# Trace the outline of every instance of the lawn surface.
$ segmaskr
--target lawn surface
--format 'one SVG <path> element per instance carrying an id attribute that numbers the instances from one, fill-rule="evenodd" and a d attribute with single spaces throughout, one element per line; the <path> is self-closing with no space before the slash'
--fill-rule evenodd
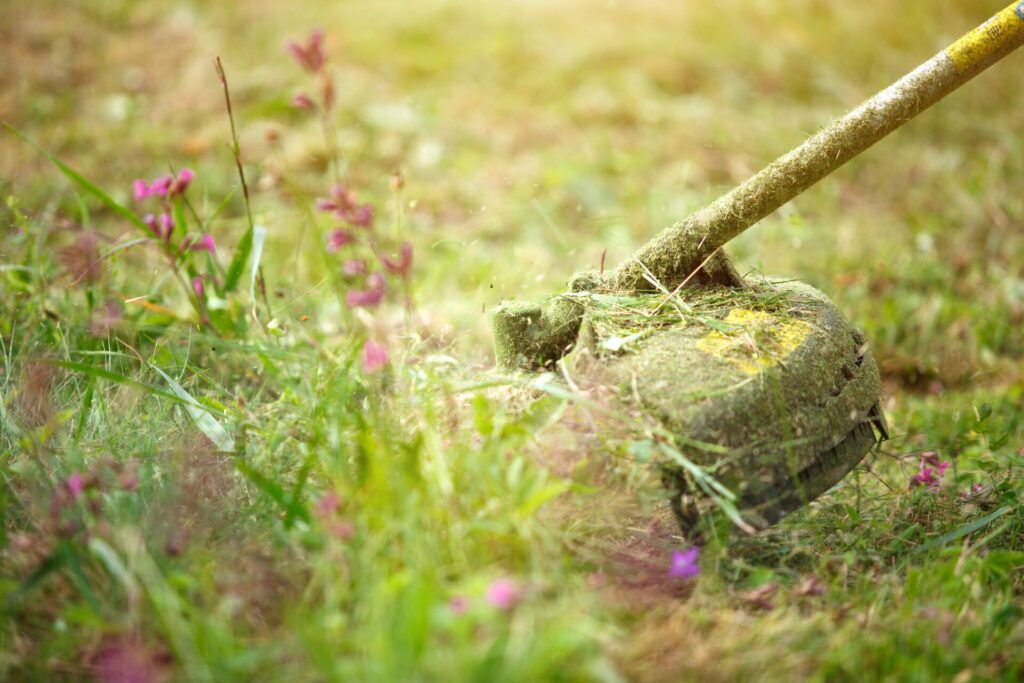
<path id="1" fill-rule="evenodd" d="M 575 271 L 617 263 L 657 231 L 703 205 L 1001 8 L 999 2 L 770 2 L 370 0 L 224 3 L 36 0 L 5 7 L 0 37 L 0 117 L 79 174 L 77 182 L 11 130 L 0 134 L 0 679 L 130 681 L 449 681 L 1020 680 L 1024 675 L 1024 132 L 1023 54 L 1014 55 L 729 245 L 739 270 L 797 277 L 825 291 L 866 335 L 881 368 L 892 438 L 828 495 L 761 536 L 704 536 L 696 577 L 671 577 L 671 553 L 695 546 L 674 526 L 654 464 L 637 455 L 636 425 L 613 424 L 556 377 L 541 392 L 512 387 L 494 370 L 488 314 L 503 298 L 539 299 L 559 292 Z M 304 70 L 284 47 L 315 29 L 323 28 L 327 65 Z M 216 56 L 226 72 L 249 202 L 240 184 Z M 133 180 L 178 177 L 168 196 L 134 197 Z M 924 458 L 950 464 L 934 486 L 910 486 Z"/>

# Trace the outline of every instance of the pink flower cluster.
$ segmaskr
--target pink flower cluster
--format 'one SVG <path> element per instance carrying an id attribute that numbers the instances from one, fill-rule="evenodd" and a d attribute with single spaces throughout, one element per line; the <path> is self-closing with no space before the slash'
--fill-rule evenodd
<path id="1" fill-rule="evenodd" d="M 359 228 L 368 230 L 372 228 L 374 219 L 374 209 L 371 203 L 359 203 L 354 193 L 343 185 L 337 184 L 331 188 L 328 198 L 317 199 L 316 206 L 318 211 L 332 214 L 344 224 L 338 227 L 330 234 L 329 249 L 332 253 L 356 241 L 356 236 L 343 227 L 347 226 Z"/>
<path id="2" fill-rule="evenodd" d="M 693 579 L 700 575 L 699 558 L 700 549 L 696 545 L 684 551 L 672 551 L 669 572 L 669 576 L 673 578 L 684 579 Z"/>
<path id="3" fill-rule="evenodd" d="M 324 33 L 319 29 L 311 32 L 305 42 L 301 43 L 292 41 L 286 45 L 286 49 L 299 66 L 308 73 L 319 78 L 320 96 L 321 100 L 319 104 L 310 96 L 305 93 L 298 93 L 293 99 L 293 105 L 297 108 L 312 111 L 322 108 L 324 112 L 331 110 L 335 99 L 334 81 L 325 69 L 327 59 L 323 44 Z"/>
<path id="4" fill-rule="evenodd" d="M 921 453 L 918 472 L 911 478 L 910 483 L 911 488 L 924 486 L 931 490 L 935 490 L 939 488 L 942 479 L 946 471 L 950 466 L 949 461 L 940 461 L 937 452 L 931 451 Z"/>
<path id="5" fill-rule="evenodd" d="M 373 341 L 367 341 L 364 346 L 363 351 L 363 370 L 368 374 L 373 374 L 386 366 L 389 360 L 389 356 L 387 348 L 383 345 Z"/>
<path id="6" fill-rule="evenodd" d="M 319 212 L 331 214 L 341 223 L 328 234 L 327 248 L 330 253 L 337 253 L 348 247 L 354 247 L 364 242 L 375 255 L 377 251 L 371 236 L 360 237 L 358 231 L 368 232 L 372 230 L 374 218 L 373 204 L 359 202 L 355 194 L 344 185 L 336 184 L 331 189 L 328 197 L 317 200 L 316 207 Z M 359 258 L 349 258 L 343 263 L 342 272 L 348 278 L 364 278 L 362 288 L 352 288 L 346 295 L 346 304 L 351 308 L 363 307 L 370 308 L 377 306 L 383 301 L 387 288 L 385 277 L 381 272 L 369 272 L 367 260 Z M 396 255 L 392 256 L 388 254 L 379 255 L 379 260 L 384 271 L 403 280 L 408 280 L 413 262 L 413 246 L 405 241 L 400 246 Z"/>
<path id="7" fill-rule="evenodd" d="M 484 593 L 484 600 L 493 608 L 504 611 L 512 610 L 526 598 L 526 587 L 516 580 L 509 578 L 498 578 L 490 583 Z M 467 596 L 459 594 L 452 597 L 448 602 L 449 609 L 453 615 L 459 616 L 467 612 L 472 605 L 471 599 Z"/>
<path id="8" fill-rule="evenodd" d="M 152 196 L 165 197 L 172 197 L 184 194 L 195 177 L 194 173 L 190 168 L 185 168 L 179 173 L 177 179 L 169 175 L 161 176 L 149 182 L 142 179 L 136 179 L 133 183 L 133 192 L 136 202 Z"/>
<path id="9" fill-rule="evenodd" d="M 195 177 L 195 173 L 190 168 L 183 168 L 177 176 L 165 175 L 149 181 L 140 178 L 133 181 L 133 196 L 138 203 L 153 197 L 158 199 L 160 206 L 160 213 L 156 215 L 148 213 L 142 218 L 147 228 L 159 239 L 168 245 L 176 225 L 173 216 L 174 201 L 185 194 Z M 181 250 L 204 251 L 213 254 L 216 249 L 213 237 L 207 233 L 199 237 L 188 237 L 181 243 Z"/>
<path id="10" fill-rule="evenodd" d="M 323 46 L 323 30 L 317 29 L 312 31 L 305 43 L 289 42 L 286 48 L 298 64 L 305 70 L 313 74 L 320 73 L 326 63 L 326 56 Z"/>

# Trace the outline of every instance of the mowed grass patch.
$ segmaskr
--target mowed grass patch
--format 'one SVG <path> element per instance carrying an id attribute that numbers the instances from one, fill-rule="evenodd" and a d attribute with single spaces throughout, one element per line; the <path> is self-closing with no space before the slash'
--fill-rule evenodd
<path id="1" fill-rule="evenodd" d="M 510 407 L 495 389 L 486 312 L 502 299 L 553 296 L 575 270 L 615 263 L 657 230 L 706 202 L 997 9 L 980 1 L 945 7 L 842 6 L 572 2 L 556 3 L 377 2 L 217 5 L 92 0 L 18 5 L 2 25 L 1 115 L 139 216 L 163 210 L 157 199 L 133 200 L 132 180 L 193 168 L 197 173 L 177 220 L 173 254 L 63 177 L 14 136 L 0 135 L 0 351 L 2 515 L 0 671 L 11 680 L 113 680 L 111 670 L 136 667 L 152 680 L 933 680 L 1016 680 L 1022 670 L 1021 341 L 1021 143 L 1018 54 L 758 227 L 730 248 L 744 269 L 807 280 L 827 292 L 865 332 L 884 371 L 894 438 L 835 490 L 767 535 L 722 538 L 701 547 L 698 579 L 671 577 L 672 552 L 690 548 L 669 519 L 656 472 L 570 389 Z M 248 226 L 213 57 L 227 68 L 255 223 L 267 229 L 261 259 L 243 258 L 235 290 L 221 286 Z M 322 26 L 336 94 L 329 126 L 291 104 L 297 93 L 319 96 L 321 83 L 294 65 L 283 46 Z M 314 209 L 338 179 L 376 212 L 372 231 L 331 253 L 340 217 Z M 343 271 L 350 259 L 377 263 L 384 254 L 395 262 L 379 307 L 348 306 L 349 292 L 375 296 L 373 284 Z M 214 237 L 216 252 L 191 249 L 185 235 Z M 398 266 L 405 241 L 415 250 L 407 278 Z"/>

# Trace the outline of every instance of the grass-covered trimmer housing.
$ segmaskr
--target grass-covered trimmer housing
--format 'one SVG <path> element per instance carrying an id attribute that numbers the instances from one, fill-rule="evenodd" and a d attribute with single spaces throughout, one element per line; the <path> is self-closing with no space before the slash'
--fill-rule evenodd
<path id="1" fill-rule="evenodd" d="M 570 350 L 579 349 L 588 368 L 580 381 L 609 389 L 614 403 L 659 423 L 683 461 L 665 468 L 673 505 L 685 527 L 702 507 L 692 468 L 696 467 L 730 491 L 745 528 L 763 528 L 829 489 L 862 459 L 878 439 L 888 436 L 879 403 L 879 374 L 866 342 L 822 292 L 795 282 L 743 281 L 720 249 L 743 231 L 1024 43 L 1024 0 L 1017 1 L 706 208 L 664 231 L 612 272 L 577 276 L 566 293 L 541 304 L 505 302 L 493 314 L 497 362 L 505 370 L 551 367 Z"/>
<path id="2" fill-rule="evenodd" d="M 623 405 L 654 417 L 676 436 L 681 450 L 736 495 L 745 522 L 762 529 L 831 488 L 887 433 L 879 401 L 879 372 L 862 335 L 852 327 L 822 293 L 804 284 L 759 281 L 739 290 L 708 288 L 692 291 L 684 306 L 661 308 L 653 325 L 618 307 L 590 306 L 583 323 L 583 351 L 599 359 L 583 377 L 609 388 Z M 700 503 L 682 468 L 667 461 L 664 474 L 673 491 L 672 505 L 684 527 L 695 521 Z"/>
<path id="3" fill-rule="evenodd" d="M 596 291 L 578 291 L 557 297 L 544 306 L 507 304 L 495 314 L 498 348 L 530 348 L 529 332 L 551 326 L 577 330 L 575 380 L 583 390 L 593 389 L 616 404 L 613 410 L 621 414 L 642 414 L 662 425 L 674 438 L 678 451 L 735 494 L 742 519 L 753 528 L 764 528 L 831 488 L 887 433 L 879 401 L 879 371 L 863 337 L 822 293 L 802 283 L 755 280 L 738 287 L 711 284 L 687 290 L 685 298 L 667 297 L 662 293 L 625 295 Z M 663 459 L 664 478 L 670 488 L 673 508 L 685 528 L 697 520 L 702 500 L 683 467 Z M 565 342 L 566 335 L 542 334 L 542 338 Z M 531 364 L 525 355 L 517 360 L 522 367 Z M 544 353 L 542 346 L 534 341 L 533 351 Z"/>

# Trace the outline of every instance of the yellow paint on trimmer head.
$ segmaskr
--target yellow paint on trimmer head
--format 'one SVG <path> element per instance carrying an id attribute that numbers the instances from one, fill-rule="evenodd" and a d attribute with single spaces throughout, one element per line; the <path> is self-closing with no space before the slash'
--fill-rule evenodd
<path id="1" fill-rule="evenodd" d="M 782 319 L 764 312 L 736 308 L 731 310 L 723 321 L 727 325 L 736 326 L 728 332 L 713 330 L 696 342 L 696 347 L 705 353 L 730 363 L 746 374 L 751 376 L 779 364 L 805 340 L 813 328 L 810 324 L 802 320 Z"/>
<path id="2" fill-rule="evenodd" d="M 1002 48 L 1011 36 L 1024 37 L 1024 0 L 1010 6 L 958 40 L 945 51 L 960 72 L 970 71 L 978 64 L 983 62 L 986 57 Z"/>

